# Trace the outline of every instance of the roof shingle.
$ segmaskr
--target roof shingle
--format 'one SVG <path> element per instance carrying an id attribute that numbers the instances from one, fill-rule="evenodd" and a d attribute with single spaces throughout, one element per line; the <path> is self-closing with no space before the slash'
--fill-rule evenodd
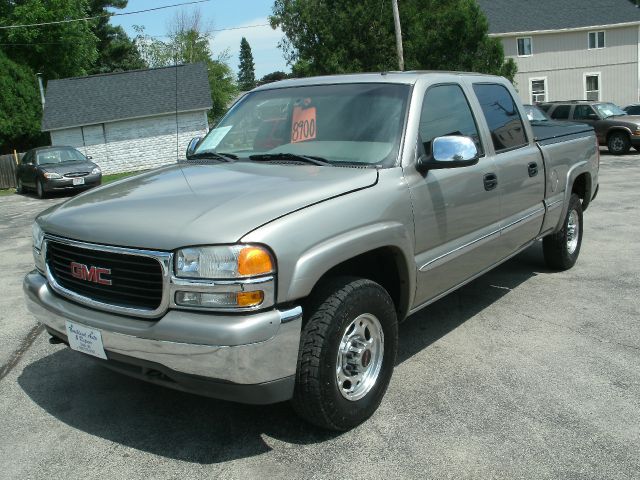
<path id="1" fill-rule="evenodd" d="M 168 67 L 79 77 L 48 81 L 45 106 L 41 130 L 46 131 L 75 126 L 88 125 L 173 112 L 210 109 L 212 105 L 207 69 L 205 63 L 197 63 Z"/>
<path id="2" fill-rule="evenodd" d="M 497 34 L 515 32 L 524 32 L 609 25 L 640 21 L 640 8 L 636 7 L 628 0 L 482 0 L 476 0 L 489 22 L 489 33 Z"/>

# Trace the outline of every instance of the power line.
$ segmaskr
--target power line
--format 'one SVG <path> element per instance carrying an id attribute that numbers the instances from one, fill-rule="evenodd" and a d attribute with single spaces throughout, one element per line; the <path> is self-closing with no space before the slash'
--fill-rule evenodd
<path id="1" fill-rule="evenodd" d="M 48 45 L 65 45 L 70 42 L 32 42 L 30 43 L 0 43 L 0 46 L 25 46 Z M 213 29 L 209 32 L 220 32 L 227 31 L 238 30 L 268 26 L 271 24 L 257 24 L 255 25 L 251 25 L 235 27 L 231 27 L 218 29 Z M 143 35 L 149 38 L 167 38 L 172 37 L 169 35 Z"/>
<path id="2" fill-rule="evenodd" d="M 81 18 L 63 20 L 30 24 L 10 25 L 0 26 L 0 30 L 7 29 L 34 27 L 62 24 L 90 20 L 115 16 L 121 16 L 137 14 L 182 6 L 201 3 L 209 2 L 212 0 L 194 0 L 187 2 L 151 8 L 137 11 L 117 13 L 110 13 L 87 17 Z"/>

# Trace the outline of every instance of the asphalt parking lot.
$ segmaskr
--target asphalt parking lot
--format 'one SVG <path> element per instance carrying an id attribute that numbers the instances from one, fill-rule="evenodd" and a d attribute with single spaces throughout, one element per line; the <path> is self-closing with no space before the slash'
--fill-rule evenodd
<path id="1" fill-rule="evenodd" d="M 232 404 L 168 390 L 121 376 L 60 345 L 51 345 L 23 306 L 21 286 L 23 275 L 32 268 L 30 224 L 37 213 L 65 198 L 40 201 L 31 196 L 0 196 L 0 405 L 0 477 L 9 479 L 258 478 L 431 478 L 640 479 L 640 161 L 640 153 L 617 158 L 602 153 L 599 196 L 585 214 L 585 231 L 579 263 L 569 272 L 553 273 L 545 269 L 539 244 L 409 319 L 400 328 L 399 358 L 391 385 L 378 412 L 368 422 L 345 434 L 325 433 L 299 421 L 287 404 L 257 407 Z"/>

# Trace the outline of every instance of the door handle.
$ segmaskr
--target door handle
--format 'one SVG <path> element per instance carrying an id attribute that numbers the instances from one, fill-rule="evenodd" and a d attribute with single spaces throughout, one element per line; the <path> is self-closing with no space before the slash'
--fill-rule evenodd
<path id="1" fill-rule="evenodd" d="M 533 177 L 537 175 L 538 173 L 538 166 L 536 162 L 532 162 L 528 164 L 528 171 L 529 177 Z"/>
<path id="2" fill-rule="evenodd" d="M 483 179 L 484 181 L 484 187 L 487 192 L 496 188 L 498 183 L 497 175 L 494 173 L 487 173 L 489 174 L 485 174 Z"/>

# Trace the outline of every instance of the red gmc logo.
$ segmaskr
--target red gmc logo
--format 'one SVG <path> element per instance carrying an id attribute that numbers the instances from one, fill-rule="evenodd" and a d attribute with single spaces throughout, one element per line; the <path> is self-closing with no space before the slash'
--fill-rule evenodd
<path id="1" fill-rule="evenodd" d="M 71 262 L 70 265 L 72 277 L 86 281 L 103 285 L 112 285 L 112 281 L 109 279 L 103 278 L 103 275 L 111 275 L 111 269 L 92 266 L 88 267 L 87 265 L 75 262 Z"/>

